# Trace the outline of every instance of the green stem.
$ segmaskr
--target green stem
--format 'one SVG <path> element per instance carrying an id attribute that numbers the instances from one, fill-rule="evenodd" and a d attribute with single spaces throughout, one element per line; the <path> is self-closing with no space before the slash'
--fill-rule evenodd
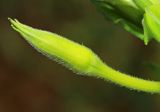
<path id="1" fill-rule="evenodd" d="M 141 91 L 152 93 L 160 93 L 160 82 L 156 81 L 152 81 L 146 80 L 140 78 L 134 77 L 130 75 L 123 73 L 120 72 L 113 69 L 105 64 L 103 64 L 98 67 L 96 73 L 95 71 L 96 76 L 97 76 L 110 81 L 122 86 L 132 89 L 136 90 Z"/>

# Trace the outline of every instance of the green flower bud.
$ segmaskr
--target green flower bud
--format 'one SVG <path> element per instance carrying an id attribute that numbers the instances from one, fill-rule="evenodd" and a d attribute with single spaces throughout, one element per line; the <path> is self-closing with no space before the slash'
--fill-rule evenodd
<path id="1" fill-rule="evenodd" d="M 144 14 L 146 13 L 146 9 L 151 6 L 157 4 L 159 4 L 160 2 L 159 0 L 92 0 L 93 2 L 97 7 L 100 11 L 101 12 L 103 13 L 106 18 L 117 24 L 120 24 L 124 29 L 138 37 L 146 43 L 144 44 L 148 44 L 149 40 L 151 40 L 151 38 L 155 38 L 155 39 L 159 37 L 150 37 L 147 35 L 146 34 L 146 29 L 144 23 L 143 25 Z M 156 10 L 159 11 L 159 9 Z M 156 36 L 158 35 L 153 35 Z"/>
<path id="2" fill-rule="evenodd" d="M 65 38 L 54 33 L 33 28 L 28 26 L 21 23 L 16 20 L 9 19 L 13 28 L 14 29 L 18 32 L 35 48 L 40 52 L 47 56 L 48 57 L 57 61 L 61 63 L 67 67 L 68 68 L 81 74 L 93 76 L 105 79 L 115 83 L 116 84 L 132 89 L 140 91 L 148 92 L 153 93 L 160 93 L 160 82 L 156 81 L 154 81 L 146 80 L 134 77 L 127 74 L 122 73 L 113 69 L 101 61 L 99 57 L 88 48 L 84 46 L 72 41 Z"/>
<path id="3" fill-rule="evenodd" d="M 78 73 L 83 73 L 87 74 L 90 73 L 95 66 L 96 65 L 98 65 L 102 63 L 101 61 L 91 50 L 84 46 L 69 40 L 63 37 L 53 33 L 41 30 L 35 29 L 26 25 L 22 24 L 16 20 L 8 19 L 11 21 L 12 25 L 13 28 L 17 31 L 35 48 L 40 52 L 52 59 L 54 59 L 60 63 L 61 63 L 70 69 Z"/>

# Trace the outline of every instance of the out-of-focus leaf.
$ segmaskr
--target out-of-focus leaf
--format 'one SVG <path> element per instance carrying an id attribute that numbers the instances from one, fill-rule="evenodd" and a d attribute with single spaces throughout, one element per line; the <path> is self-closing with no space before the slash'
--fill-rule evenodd
<path id="1" fill-rule="evenodd" d="M 144 40 L 142 39 L 144 38 L 142 25 L 141 23 L 143 11 L 134 4 L 134 2 L 127 0 L 92 0 L 92 1 L 100 12 L 103 13 L 103 14 L 106 18 L 110 20 L 116 24 L 117 24 L 121 25 L 124 29 L 140 38 L 140 39 Z"/>
<path id="2" fill-rule="evenodd" d="M 139 7 L 144 11 L 146 10 L 144 9 L 152 4 L 154 4 L 158 1 L 156 0 L 133 0 L 135 4 Z"/>
<path id="3" fill-rule="evenodd" d="M 116 24 L 118 24 L 124 28 L 124 29 L 138 37 L 142 40 L 143 40 L 146 45 L 147 45 L 149 41 L 153 38 L 159 42 L 160 42 L 160 37 L 159 33 L 160 27 L 160 1 L 158 0 L 91 0 L 95 5 L 100 12 L 103 13 L 104 16 L 111 21 Z"/>
<path id="4" fill-rule="evenodd" d="M 160 42 L 160 9 L 159 11 L 160 7 L 160 4 L 155 4 L 157 5 L 151 5 L 150 7 L 146 8 L 146 9 L 145 13 L 146 12 L 144 16 L 144 20 L 143 25 L 145 30 L 144 30 L 145 32 L 144 33 L 146 34 L 145 43 L 146 43 L 152 38 L 153 38 Z"/>

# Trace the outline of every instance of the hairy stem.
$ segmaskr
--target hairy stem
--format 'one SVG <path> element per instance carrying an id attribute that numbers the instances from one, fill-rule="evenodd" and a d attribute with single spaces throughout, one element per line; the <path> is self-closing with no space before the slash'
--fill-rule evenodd
<path id="1" fill-rule="evenodd" d="M 108 80 L 116 84 L 132 89 L 136 90 L 141 91 L 152 93 L 160 93 L 160 82 L 158 81 L 154 81 L 146 80 L 132 76 L 128 74 L 127 74 L 117 71 L 114 69 L 105 64 L 102 64 L 102 65 L 98 67 L 97 71 L 95 73 L 97 74 L 94 76 L 97 76 L 106 80 Z"/>
<path id="2" fill-rule="evenodd" d="M 18 32 L 37 50 L 46 56 L 59 62 L 64 65 L 68 68 L 74 71 L 76 71 L 76 73 L 82 74 L 90 76 L 93 76 L 105 79 L 122 86 L 124 86 L 131 89 L 152 93 L 160 93 L 160 82 L 156 81 L 151 81 L 138 78 L 130 76 L 130 75 L 123 73 L 122 73 L 111 68 L 102 61 L 101 60 L 93 51 L 86 47 L 70 40 L 54 33 L 33 28 L 28 26 L 21 23 L 16 20 L 9 19 L 14 30 Z"/>

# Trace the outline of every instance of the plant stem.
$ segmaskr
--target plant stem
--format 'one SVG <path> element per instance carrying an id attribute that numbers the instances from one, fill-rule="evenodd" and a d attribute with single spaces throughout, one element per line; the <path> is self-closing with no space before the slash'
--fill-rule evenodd
<path id="1" fill-rule="evenodd" d="M 108 80 L 116 84 L 132 89 L 136 90 L 141 91 L 152 93 L 160 93 L 160 82 L 158 81 L 154 81 L 146 80 L 132 76 L 121 72 L 115 70 L 103 63 L 103 64 L 98 67 L 96 73 L 95 71 L 96 76 L 97 76 L 106 80 Z"/>

